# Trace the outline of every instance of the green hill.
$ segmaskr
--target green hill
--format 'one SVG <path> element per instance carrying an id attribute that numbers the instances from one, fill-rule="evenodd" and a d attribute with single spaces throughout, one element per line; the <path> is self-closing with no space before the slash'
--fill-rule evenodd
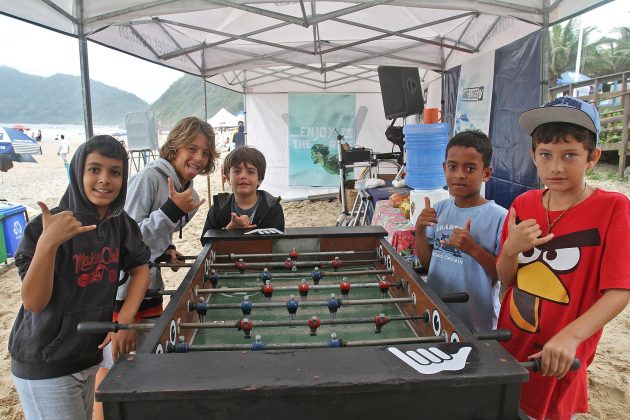
<path id="1" fill-rule="evenodd" d="M 0 122 L 22 122 L 46 124 L 83 124 L 83 109 L 80 77 L 58 74 L 48 77 L 35 76 L 22 73 L 10 67 L 0 66 Z M 96 81 L 91 81 L 91 87 L 93 114 L 93 120 L 95 125 L 124 125 L 124 118 L 128 112 L 149 110 L 149 104 L 132 94 Z"/>
<path id="2" fill-rule="evenodd" d="M 171 127 L 182 118 L 188 116 L 196 116 L 204 119 L 203 94 L 203 84 L 201 78 L 189 75 L 185 75 L 172 84 L 167 90 L 156 102 L 151 105 L 151 110 L 156 112 L 160 126 L 167 127 Z M 242 94 L 208 83 L 206 83 L 207 106 L 208 118 L 210 118 L 223 107 L 230 112 L 236 114 L 243 110 L 243 98 Z"/>

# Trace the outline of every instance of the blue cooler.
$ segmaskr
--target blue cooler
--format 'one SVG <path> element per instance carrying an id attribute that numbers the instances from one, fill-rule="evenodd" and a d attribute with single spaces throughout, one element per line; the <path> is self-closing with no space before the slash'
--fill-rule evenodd
<path id="1" fill-rule="evenodd" d="M 26 222 L 26 209 L 23 205 L 7 202 L 0 202 L 0 220 L 2 224 L 2 228 L 4 235 L 4 244 L 7 257 L 14 257 L 15 253 L 24 233 Z"/>

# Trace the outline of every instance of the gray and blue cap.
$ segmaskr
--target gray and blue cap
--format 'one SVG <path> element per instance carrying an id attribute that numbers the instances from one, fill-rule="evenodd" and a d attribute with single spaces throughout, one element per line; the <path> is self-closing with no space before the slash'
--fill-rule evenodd
<path id="1" fill-rule="evenodd" d="M 598 112 L 594 105 L 572 97 L 565 96 L 554 99 L 540 107 L 525 111 L 520 117 L 519 122 L 526 132 L 531 135 L 537 127 L 546 123 L 563 122 L 575 124 L 595 133 L 597 139 L 601 131 L 600 121 Z"/>

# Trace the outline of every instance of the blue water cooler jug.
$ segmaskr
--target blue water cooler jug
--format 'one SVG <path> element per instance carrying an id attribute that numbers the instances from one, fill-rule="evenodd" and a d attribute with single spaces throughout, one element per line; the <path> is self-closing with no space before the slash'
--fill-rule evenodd
<path id="1" fill-rule="evenodd" d="M 448 132 L 449 128 L 447 123 L 438 123 L 434 124 L 409 124 L 404 126 L 403 129 L 406 153 L 407 173 L 405 179 L 408 186 L 415 189 L 426 190 L 430 190 L 440 188 L 446 185 L 442 164 L 444 162 L 446 146 L 448 142 Z"/>

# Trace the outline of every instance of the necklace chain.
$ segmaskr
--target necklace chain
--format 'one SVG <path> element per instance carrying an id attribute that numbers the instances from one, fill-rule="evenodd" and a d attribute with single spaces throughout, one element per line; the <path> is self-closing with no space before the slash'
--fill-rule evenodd
<path id="1" fill-rule="evenodd" d="M 547 201 L 546 215 L 547 227 L 547 235 L 549 235 L 552 229 L 556 224 L 567 212 L 570 209 L 577 204 L 580 199 L 585 192 L 587 188 L 586 182 L 582 191 L 578 196 L 574 202 L 559 215 L 556 219 L 551 222 L 550 213 L 550 206 L 551 190 L 549 190 Z"/>

